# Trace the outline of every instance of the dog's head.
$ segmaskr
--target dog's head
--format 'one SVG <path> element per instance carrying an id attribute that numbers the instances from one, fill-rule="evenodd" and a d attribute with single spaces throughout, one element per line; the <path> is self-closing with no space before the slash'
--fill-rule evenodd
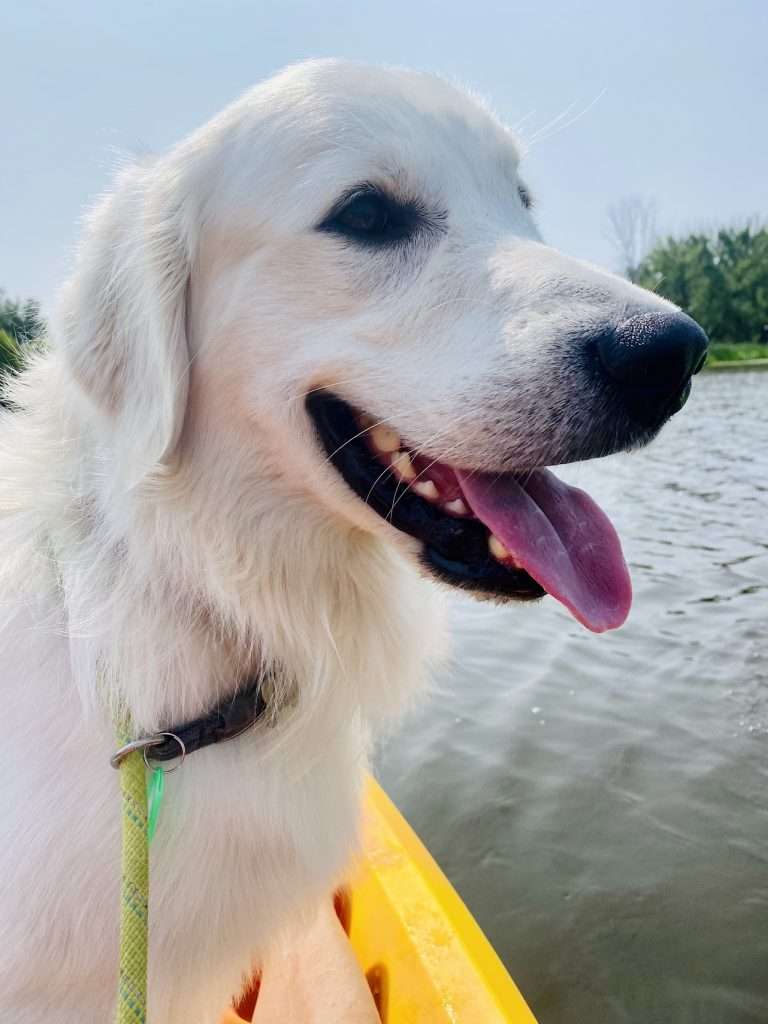
<path id="1" fill-rule="evenodd" d="M 272 465 L 340 521 L 385 536 L 443 580 L 482 593 L 525 599 L 551 592 L 592 630 L 619 626 L 629 609 L 630 585 L 617 537 L 603 513 L 586 495 L 561 483 L 545 466 L 604 455 L 646 443 L 684 402 L 705 354 L 707 340 L 696 324 L 666 301 L 603 271 L 562 255 L 540 242 L 514 138 L 481 104 L 433 76 L 334 62 L 296 66 L 258 87 L 156 164 L 132 169 L 95 214 L 78 270 L 63 303 L 67 352 L 76 377 L 110 423 L 118 446 L 141 471 L 173 456 L 186 412 L 189 430 L 280 453 Z M 186 410 L 191 365 L 193 414 Z"/>

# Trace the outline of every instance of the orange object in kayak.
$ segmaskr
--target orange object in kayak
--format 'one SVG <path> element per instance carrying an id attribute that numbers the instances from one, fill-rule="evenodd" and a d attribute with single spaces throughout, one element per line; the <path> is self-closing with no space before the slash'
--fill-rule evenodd
<path id="1" fill-rule="evenodd" d="M 535 1018 L 487 939 L 433 858 L 379 785 L 371 778 L 366 787 L 364 810 L 363 849 L 342 902 L 341 915 L 353 949 L 373 993 L 383 1024 L 536 1024 Z M 244 1019 L 231 1009 L 224 1014 L 221 1024 L 242 1024 Z"/>

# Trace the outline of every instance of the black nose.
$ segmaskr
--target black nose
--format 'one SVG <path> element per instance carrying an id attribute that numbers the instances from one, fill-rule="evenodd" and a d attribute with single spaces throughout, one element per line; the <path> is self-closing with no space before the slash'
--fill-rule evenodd
<path id="1" fill-rule="evenodd" d="M 630 317 L 613 330 L 597 338 L 597 348 L 602 365 L 622 394 L 633 415 L 645 423 L 657 422 L 681 409 L 690 394 L 690 377 L 700 370 L 705 360 L 708 344 L 707 336 L 693 319 L 682 313 L 663 313 L 647 312 Z"/>

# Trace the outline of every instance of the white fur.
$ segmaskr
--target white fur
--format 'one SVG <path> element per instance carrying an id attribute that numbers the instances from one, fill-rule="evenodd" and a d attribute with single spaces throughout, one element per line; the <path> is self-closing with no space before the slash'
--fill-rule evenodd
<path id="1" fill-rule="evenodd" d="M 90 216 L 74 274 L 63 292 L 52 331 L 53 348 L 14 387 L 17 407 L 0 422 L 0 643 L 3 733 L 0 749 L 0 813 L 6 836 L 0 848 L 0 1019 L 18 1024 L 103 1024 L 111 1018 L 116 985 L 119 854 L 118 777 L 110 767 L 113 709 L 126 705 L 140 733 L 200 715 L 258 667 L 274 665 L 273 718 L 238 740 L 197 752 L 171 777 L 151 863 L 150 1022 L 156 1024 L 211 1024 L 277 930 L 327 892 L 346 865 L 354 839 L 369 737 L 418 693 L 442 639 L 436 589 L 419 574 L 416 542 L 398 533 L 354 497 L 321 452 L 302 400 L 310 388 L 327 385 L 441 457 L 487 469 L 538 460 L 576 429 L 591 400 L 589 384 L 563 368 L 563 335 L 662 301 L 540 245 L 533 220 L 517 198 L 517 153 L 508 132 L 476 102 L 436 78 L 333 61 L 298 66 L 257 87 L 167 155 L 124 171 Z M 314 228 L 345 188 L 371 179 L 417 194 L 447 212 L 445 233 L 402 256 L 354 251 Z"/>

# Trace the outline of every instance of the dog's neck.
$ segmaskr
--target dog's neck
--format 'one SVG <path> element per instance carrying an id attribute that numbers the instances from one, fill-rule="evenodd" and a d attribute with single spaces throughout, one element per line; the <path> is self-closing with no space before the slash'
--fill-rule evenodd
<path id="1" fill-rule="evenodd" d="M 126 703 L 138 729 L 152 730 L 201 715 L 257 672 L 278 666 L 280 683 L 272 698 L 303 711 L 318 706 L 368 720 L 398 712 L 407 696 L 417 692 L 431 654 L 440 649 L 440 608 L 434 590 L 388 543 L 337 521 L 308 496 L 266 475 L 256 455 L 251 474 L 231 474 L 231 460 L 215 456 L 206 467 L 182 461 L 174 473 L 158 474 L 130 492 L 117 493 L 110 481 L 109 451 L 91 449 L 90 465 L 83 465 L 82 443 L 68 446 L 65 438 L 85 429 L 77 416 L 64 423 L 55 374 L 40 368 L 34 390 L 36 407 L 15 418 L 4 446 L 7 454 L 16 445 L 30 454 L 14 487 L 21 508 L 35 507 L 41 525 L 35 549 L 29 536 L 15 545 L 20 557 L 35 558 L 40 572 L 57 572 L 75 681 L 86 699 L 94 697 L 100 674 L 110 696 Z M 3 524 L 7 546 L 14 547 L 11 518 Z M 41 536 L 50 547 L 40 551 Z"/>

